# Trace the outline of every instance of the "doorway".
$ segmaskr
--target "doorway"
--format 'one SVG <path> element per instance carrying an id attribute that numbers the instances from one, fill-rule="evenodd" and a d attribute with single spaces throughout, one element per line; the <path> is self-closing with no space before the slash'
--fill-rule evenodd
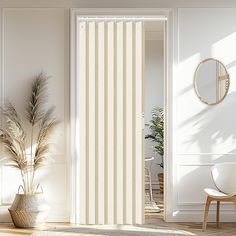
<path id="1" fill-rule="evenodd" d="M 71 15 L 71 94 L 71 148 L 72 152 L 71 165 L 71 171 L 72 183 L 71 187 L 72 197 L 72 222 L 83 224 L 143 224 L 145 220 L 145 176 L 143 136 L 144 132 L 143 105 L 143 83 L 144 67 L 143 67 L 145 39 L 143 32 L 144 22 L 166 20 L 166 16 L 155 17 L 141 16 L 125 16 L 120 12 L 107 17 L 107 11 L 99 13 L 99 17 L 85 11 L 74 9 Z M 120 85 L 116 82 L 119 75 L 124 83 Z M 126 153 L 120 151 L 119 139 Z M 119 107 L 123 112 L 123 116 L 118 111 Z M 118 97 L 123 98 L 122 103 Z M 103 78 L 101 84 L 99 78 Z M 133 66 L 130 70 L 129 64 Z"/>
<path id="2" fill-rule="evenodd" d="M 164 104 L 165 92 L 164 85 L 165 77 L 164 68 L 165 60 L 164 56 L 165 25 L 166 21 L 162 20 L 157 21 L 147 21 L 144 26 L 145 36 L 145 65 L 144 88 L 144 106 L 145 122 L 144 137 L 145 135 L 144 144 L 145 170 L 145 214 L 146 218 L 151 217 L 160 218 L 164 219 L 164 143 L 165 134 L 164 127 Z"/>

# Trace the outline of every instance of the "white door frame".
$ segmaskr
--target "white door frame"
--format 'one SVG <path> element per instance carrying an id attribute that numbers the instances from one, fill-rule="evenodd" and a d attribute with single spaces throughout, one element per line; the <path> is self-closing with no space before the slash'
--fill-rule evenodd
<path id="1" fill-rule="evenodd" d="M 75 119 L 77 111 L 76 110 L 76 93 L 75 93 L 77 84 L 76 81 L 76 40 L 76 21 L 77 17 L 82 17 L 91 16 L 95 17 L 108 16 L 112 17 L 116 16 L 143 17 L 151 17 L 167 19 L 165 30 L 165 74 L 165 80 L 164 84 L 165 94 L 164 102 L 165 120 L 165 148 L 164 163 L 165 167 L 164 182 L 165 182 L 164 189 L 164 221 L 172 221 L 173 217 L 172 215 L 173 209 L 173 148 L 173 93 L 173 85 L 175 70 L 174 34 L 174 18 L 175 14 L 173 9 L 147 8 L 135 8 L 131 9 L 125 8 L 92 8 L 71 9 L 70 35 L 70 41 L 71 45 L 70 56 L 70 129 L 71 133 L 70 138 L 71 147 L 70 148 L 71 152 L 70 159 L 70 185 L 71 207 L 71 218 L 70 220 L 73 224 L 76 220 L 76 213 L 75 209 L 78 209 L 76 205 L 77 193 L 76 189 L 79 185 L 76 181 L 78 174 L 76 170 L 79 164 L 75 157 L 77 156 L 78 150 L 75 145 L 76 133 L 76 128 L 77 130 Z"/>

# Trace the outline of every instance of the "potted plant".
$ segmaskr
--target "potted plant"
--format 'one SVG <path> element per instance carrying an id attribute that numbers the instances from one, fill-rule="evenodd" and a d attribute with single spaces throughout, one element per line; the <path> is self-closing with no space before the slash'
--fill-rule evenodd
<path id="1" fill-rule="evenodd" d="M 26 119 L 30 128 L 26 130 L 21 119 L 12 103 L 6 102 L 2 109 L 2 113 L 5 125 L 1 129 L 0 141 L 3 146 L 9 165 L 19 170 L 21 174 L 22 184 L 18 189 L 22 189 L 23 193 L 17 193 L 13 203 L 9 210 L 14 226 L 24 228 L 41 226 L 45 222 L 49 209 L 43 195 L 43 191 L 39 192 L 39 188 L 35 184 L 35 173 L 46 164 L 50 156 L 50 147 L 52 135 L 59 122 L 53 115 L 54 109 L 53 107 L 46 109 L 46 90 L 48 78 L 44 73 L 40 73 L 33 82 L 31 94 L 26 109 Z"/>
<path id="2" fill-rule="evenodd" d="M 152 110 L 152 118 L 149 124 L 147 124 L 150 130 L 150 134 L 146 135 L 145 138 L 150 140 L 155 143 L 154 144 L 153 148 L 155 152 L 159 154 L 161 160 L 159 164 L 158 164 L 163 170 L 164 166 L 163 164 L 164 148 L 164 115 L 163 108 L 157 107 Z M 163 192 L 164 183 L 163 172 L 158 174 L 158 177 L 160 189 L 160 193 L 164 193 Z"/>

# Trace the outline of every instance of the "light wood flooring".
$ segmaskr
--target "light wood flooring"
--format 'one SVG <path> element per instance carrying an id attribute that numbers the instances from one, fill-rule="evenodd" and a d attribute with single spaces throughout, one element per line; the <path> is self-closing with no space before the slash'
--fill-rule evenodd
<path id="1" fill-rule="evenodd" d="M 176 229 L 183 230 L 194 233 L 197 235 L 214 236 L 212 235 L 219 236 L 236 236 L 236 223 L 222 223 L 220 229 L 217 229 L 214 223 L 212 223 L 208 224 L 208 227 L 206 232 L 202 232 L 200 223 L 167 223 L 165 222 L 161 219 L 150 215 L 146 217 L 146 222 L 145 227 L 156 228 Z M 13 225 L 11 224 L 0 224 L 0 235 L 3 236 L 16 236 L 31 235 L 33 231 L 37 231 L 39 230 L 25 229 L 15 229 Z M 77 226 L 72 224 L 66 223 L 48 223 L 42 230 L 60 228 L 71 227 L 75 227 Z"/>
<path id="2" fill-rule="evenodd" d="M 197 235 L 204 236 L 202 235 L 209 236 L 236 236 L 236 223 L 222 223 L 220 229 L 217 229 L 214 223 L 212 223 L 208 224 L 208 228 L 207 228 L 206 232 L 202 232 L 201 228 L 201 224 L 197 223 L 167 223 L 162 220 L 163 219 L 152 217 L 154 216 L 149 216 L 146 218 L 146 222 L 145 227 L 156 228 L 176 229 L 183 230 L 193 233 Z M 3 236 L 16 236 L 31 235 L 34 231 L 38 231 L 39 230 L 25 229 L 15 229 L 13 225 L 11 224 L 0 224 L 0 235 Z M 42 230 L 60 228 L 71 227 L 75 227 L 77 226 L 72 224 L 66 223 L 48 223 Z"/>
<path id="3" fill-rule="evenodd" d="M 146 213 L 146 220 L 145 227 L 156 228 L 168 229 L 183 230 L 202 236 L 236 236 L 236 223 L 221 223 L 221 228 L 217 229 L 215 223 L 209 223 L 207 227 L 207 231 L 202 233 L 202 225 L 199 223 L 167 223 L 163 221 L 163 196 L 154 192 L 154 199 L 158 204 L 161 209 L 161 213 Z M 16 236 L 31 235 L 35 231 L 39 231 L 38 230 L 27 229 L 29 230 L 23 229 L 15 229 L 12 224 L 0 224 L 0 236 Z M 43 229 L 43 230 L 50 229 L 70 227 L 75 227 L 77 226 L 72 224 L 66 223 L 47 223 Z"/>
<path id="4" fill-rule="evenodd" d="M 160 213 L 147 213 L 145 214 L 146 224 L 147 227 L 156 228 L 162 228 L 175 229 L 184 230 L 193 233 L 197 235 L 214 236 L 212 235 L 219 236 L 236 236 L 236 223 L 221 223 L 219 229 L 217 228 L 215 223 L 208 223 L 207 228 L 207 229 L 204 233 L 202 230 L 202 224 L 200 223 L 167 223 L 163 221 L 164 215 L 163 195 L 159 193 L 160 192 L 154 190 L 153 193 L 153 198 L 157 204 L 161 211 Z"/>

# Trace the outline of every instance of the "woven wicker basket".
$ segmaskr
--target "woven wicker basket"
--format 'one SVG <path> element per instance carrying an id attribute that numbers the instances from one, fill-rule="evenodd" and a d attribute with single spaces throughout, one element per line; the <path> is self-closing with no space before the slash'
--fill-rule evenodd
<path id="1" fill-rule="evenodd" d="M 38 193 L 34 194 L 16 194 L 14 201 L 11 207 L 8 209 L 15 227 L 24 228 L 33 228 L 42 226 L 46 220 L 49 211 L 49 207 L 44 198 L 43 193 Z"/>

